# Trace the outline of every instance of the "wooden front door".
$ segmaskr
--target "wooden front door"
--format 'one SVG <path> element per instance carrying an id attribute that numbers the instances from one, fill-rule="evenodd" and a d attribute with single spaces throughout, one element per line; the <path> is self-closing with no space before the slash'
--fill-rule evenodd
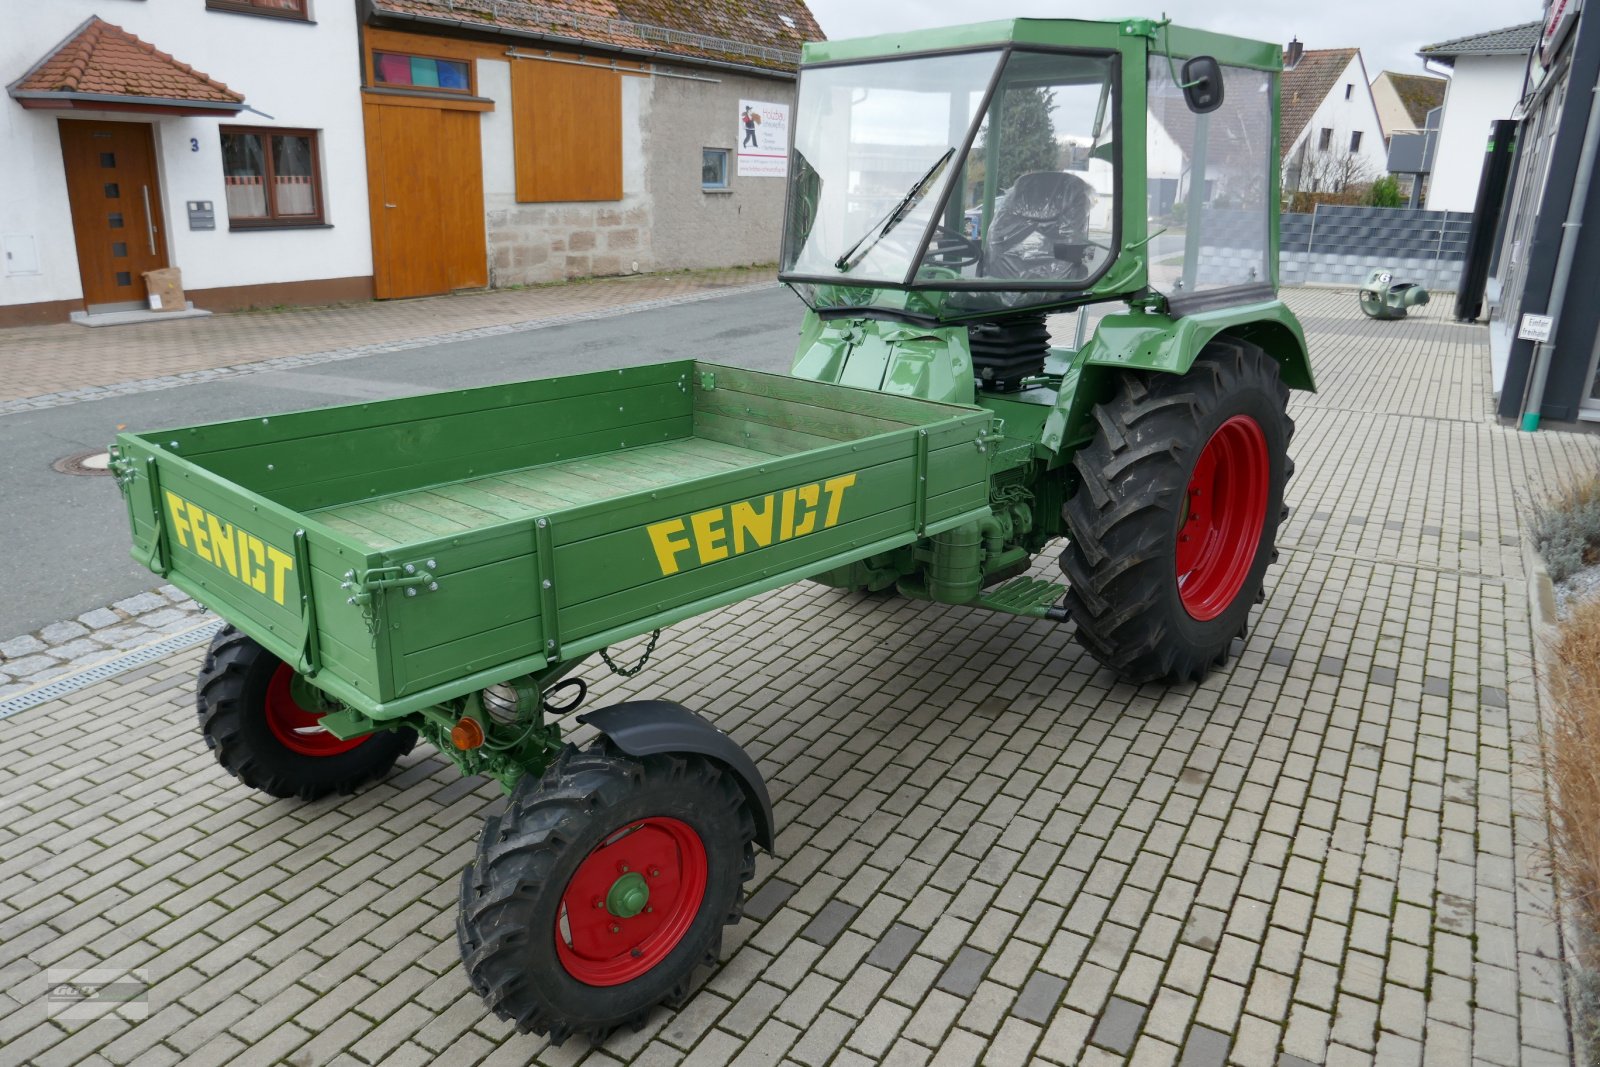
<path id="1" fill-rule="evenodd" d="M 59 129 L 85 304 L 89 306 L 135 302 L 147 305 L 147 291 L 141 273 L 168 265 L 152 128 L 146 123 L 59 120 Z"/>
<path id="2" fill-rule="evenodd" d="M 478 112 L 419 106 L 384 105 L 368 101 L 364 109 L 373 238 L 375 295 L 380 299 L 422 296 L 487 285 L 487 264 L 479 121 Z"/>

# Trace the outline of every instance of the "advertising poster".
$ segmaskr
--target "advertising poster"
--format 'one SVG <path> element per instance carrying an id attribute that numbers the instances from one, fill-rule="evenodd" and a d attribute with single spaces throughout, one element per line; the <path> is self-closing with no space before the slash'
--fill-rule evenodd
<path id="1" fill-rule="evenodd" d="M 740 100 L 737 123 L 740 140 L 737 156 L 737 174 L 741 177 L 785 177 L 787 173 L 790 105 L 748 100 Z"/>

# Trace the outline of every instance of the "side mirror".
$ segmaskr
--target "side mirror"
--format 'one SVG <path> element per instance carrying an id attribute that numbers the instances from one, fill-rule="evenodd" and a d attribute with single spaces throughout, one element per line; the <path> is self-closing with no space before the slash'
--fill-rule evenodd
<path id="1" fill-rule="evenodd" d="M 1187 105 L 1191 111 L 1197 114 L 1206 114 L 1217 110 L 1223 104 L 1224 90 L 1221 66 L 1213 56 L 1197 56 L 1188 60 L 1182 68 L 1181 83 Z"/>

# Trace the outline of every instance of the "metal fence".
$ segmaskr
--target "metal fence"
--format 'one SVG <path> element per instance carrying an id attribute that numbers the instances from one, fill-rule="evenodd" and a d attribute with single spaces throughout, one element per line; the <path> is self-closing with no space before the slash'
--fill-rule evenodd
<path id="1" fill-rule="evenodd" d="M 1280 282 L 1284 285 L 1315 284 L 1355 284 L 1363 281 L 1370 270 L 1379 266 L 1394 272 L 1397 280 L 1413 281 L 1442 292 L 1456 289 L 1459 282 L 1471 227 L 1471 213 L 1318 204 L 1312 214 L 1282 214 L 1280 232 Z"/>

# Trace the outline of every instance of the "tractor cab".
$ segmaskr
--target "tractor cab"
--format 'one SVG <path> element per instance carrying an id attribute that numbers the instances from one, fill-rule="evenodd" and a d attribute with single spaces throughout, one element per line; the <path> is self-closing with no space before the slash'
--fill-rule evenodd
<path id="1" fill-rule="evenodd" d="M 780 277 L 824 318 L 858 316 L 935 324 L 1039 319 L 1044 311 L 1122 297 L 1165 309 L 1203 293 L 1210 306 L 1271 298 L 1276 266 L 1270 250 L 1277 193 L 1275 93 L 1281 54 L 1275 45 L 1187 30 L 1152 21 L 1014 20 L 961 28 L 807 45 L 801 69 Z"/>

